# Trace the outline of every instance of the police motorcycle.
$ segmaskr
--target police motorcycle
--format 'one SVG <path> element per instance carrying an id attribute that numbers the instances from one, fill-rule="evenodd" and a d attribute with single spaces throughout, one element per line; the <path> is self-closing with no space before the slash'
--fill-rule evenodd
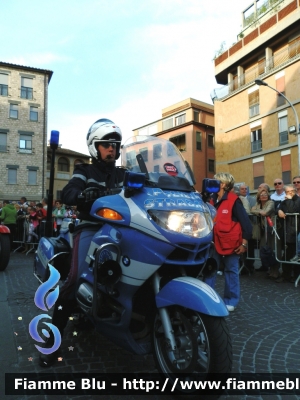
<path id="1" fill-rule="evenodd" d="M 78 306 L 99 332 L 121 347 L 136 354 L 143 355 L 152 352 L 158 371 L 174 382 L 177 376 L 199 374 L 208 376 L 213 373 L 230 373 L 232 364 L 232 345 L 225 318 L 228 314 L 227 308 L 218 294 L 201 279 L 216 272 L 216 261 L 211 257 L 213 220 L 216 214 L 214 207 L 203 201 L 203 196 L 219 190 L 219 181 L 204 179 L 202 197 L 193 187 L 194 179 L 190 168 L 173 142 L 150 136 L 136 136 L 126 141 L 121 150 L 122 165 L 127 169 L 123 188 L 94 201 L 90 214 L 99 221 L 99 230 L 85 243 L 86 251 L 79 261 L 84 271 L 79 279 L 76 297 Z M 41 238 L 35 257 L 34 274 L 42 283 L 49 275 L 49 266 L 55 267 L 64 280 L 67 275 L 66 264 L 72 249 L 72 233 L 74 229 L 74 221 L 67 217 L 63 222 L 58 238 Z"/>
<path id="2" fill-rule="evenodd" d="M 4 271 L 6 268 L 9 262 L 10 256 L 10 239 L 9 234 L 10 236 L 10 231 L 8 227 L 4 225 L 0 225 L 0 271 Z"/>

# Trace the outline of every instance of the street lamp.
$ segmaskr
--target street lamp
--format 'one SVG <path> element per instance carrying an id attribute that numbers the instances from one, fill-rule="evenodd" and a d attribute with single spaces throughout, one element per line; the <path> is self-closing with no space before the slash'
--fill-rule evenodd
<path id="1" fill-rule="evenodd" d="M 287 101 L 291 107 L 294 113 L 296 124 L 294 135 L 297 135 L 298 139 L 298 170 L 299 168 L 298 174 L 300 171 L 300 144 L 299 125 L 299 119 L 296 111 L 293 105 L 285 95 L 277 90 L 277 89 L 269 85 L 264 81 L 260 79 L 256 79 L 255 82 L 257 85 L 262 86 L 266 86 L 275 91 Z M 291 132 L 290 128 L 289 131 Z"/>

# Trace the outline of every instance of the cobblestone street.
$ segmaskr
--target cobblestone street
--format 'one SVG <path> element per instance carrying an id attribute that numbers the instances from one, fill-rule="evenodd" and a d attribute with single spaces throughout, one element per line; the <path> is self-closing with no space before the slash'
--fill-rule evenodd
<path id="1" fill-rule="evenodd" d="M 233 373 L 258 373 L 262 372 L 285 373 L 300 373 L 300 327 L 299 323 L 300 309 L 300 288 L 290 283 L 276 283 L 265 277 L 265 272 L 255 272 L 253 276 L 241 275 L 241 300 L 237 308 L 227 319 L 232 338 L 234 359 L 233 366 Z M 1 371 L 1 386 L 0 397 L 21 400 L 64 399 L 75 398 L 70 396 L 30 396 L 20 397 L 4 395 L 4 372 L 45 372 L 38 364 L 38 352 L 28 330 L 29 323 L 39 312 L 34 303 L 34 294 L 39 284 L 33 275 L 33 253 L 26 256 L 20 253 L 12 253 L 10 262 L 6 271 L 0 273 L 1 291 L 0 297 L 1 339 L 0 367 Z M 67 372 L 110 373 L 127 372 L 156 372 L 152 355 L 142 356 L 133 355 L 115 345 L 89 327 L 79 328 L 69 322 L 62 345 L 63 360 L 52 368 L 58 373 Z M 224 400 L 234 399 L 238 400 L 259 399 L 264 398 L 259 396 L 230 396 L 225 394 L 219 399 Z M 130 399 L 136 396 L 93 396 L 93 398 L 110 399 Z M 222 296 L 224 280 L 223 276 L 217 276 L 217 290 Z M 266 397 L 270 399 L 295 399 L 300 397 L 275 395 Z M 171 396 L 149 396 L 138 396 L 138 398 L 167 399 Z M 75 396 L 80 400 L 87 400 L 91 396 Z M 78 330 L 78 336 L 73 336 L 74 330 Z M 69 352 L 69 346 L 74 346 L 74 350 Z M 18 350 L 19 345 L 23 350 Z"/>

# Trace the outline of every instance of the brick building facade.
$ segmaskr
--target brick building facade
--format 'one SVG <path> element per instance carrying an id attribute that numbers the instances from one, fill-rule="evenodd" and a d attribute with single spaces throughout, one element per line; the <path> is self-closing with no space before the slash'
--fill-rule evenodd
<path id="1" fill-rule="evenodd" d="M 215 59 L 215 74 L 217 83 L 225 85 L 212 93 L 215 108 L 216 162 L 217 172 L 230 172 L 237 182 L 245 182 L 255 193 L 260 183 L 266 182 L 272 185 L 274 178 L 281 178 L 286 184 L 291 183 L 293 176 L 300 174 L 300 153 L 299 138 L 291 133 L 296 131 L 296 122 L 295 113 L 286 100 L 278 92 L 284 94 L 293 105 L 296 115 L 300 116 L 300 0 L 268 0 L 261 2 L 255 0 L 242 13 L 242 31 L 238 36 L 238 42 Z M 264 82 L 275 90 L 262 86 L 260 81 Z"/>
<path id="2" fill-rule="evenodd" d="M 200 192 L 202 188 L 202 180 L 205 178 L 212 178 L 215 172 L 214 115 L 214 106 L 210 104 L 191 98 L 189 98 L 167 107 L 162 110 L 162 119 L 133 130 L 135 135 L 155 135 L 171 141 L 179 148 L 184 158 L 189 164 L 194 174 L 196 182 L 195 188 Z"/>

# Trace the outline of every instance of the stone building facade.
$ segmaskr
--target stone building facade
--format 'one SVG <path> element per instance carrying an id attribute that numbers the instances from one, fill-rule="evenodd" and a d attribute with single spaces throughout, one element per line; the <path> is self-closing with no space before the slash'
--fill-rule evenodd
<path id="1" fill-rule="evenodd" d="M 22 195 L 31 200 L 40 200 L 46 193 L 46 171 L 47 149 L 47 127 L 48 105 L 48 87 L 53 73 L 52 71 L 0 62 L 0 199 L 19 200 Z"/>

